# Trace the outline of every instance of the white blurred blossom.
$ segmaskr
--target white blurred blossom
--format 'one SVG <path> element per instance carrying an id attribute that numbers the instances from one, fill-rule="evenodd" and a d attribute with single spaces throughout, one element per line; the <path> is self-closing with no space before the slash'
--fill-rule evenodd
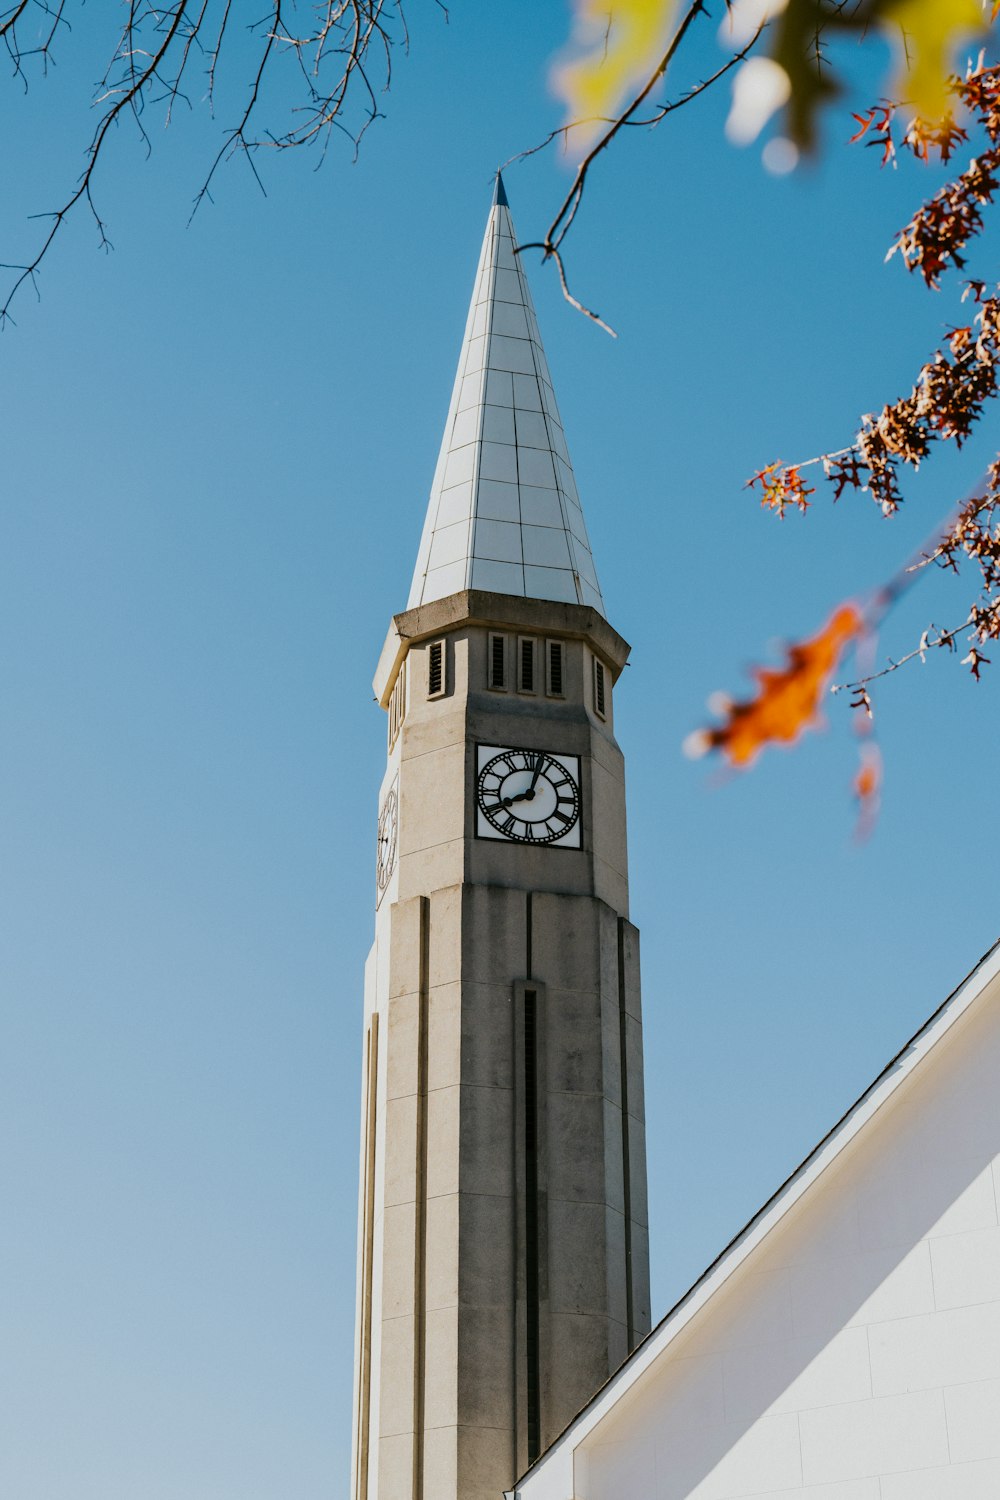
<path id="1" fill-rule="evenodd" d="M 731 109 L 726 124 L 726 135 L 733 144 L 746 145 L 755 140 L 772 115 L 786 103 L 791 94 L 791 82 L 786 70 L 770 58 L 754 57 L 742 63 L 735 76 Z"/>
<path id="2" fill-rule="evenodd" d="M 750 41 L 762 25 L 784 11 L 789 0 L 734 0 L 720 26 L 719 38 L 723 45 L 734 45 L 738 48 Z"/>
<path id="3" fill-rule="evenodd" d="M 779 176 L 786 175 L 794 170 L 799 160 L 799 150 L 793 141 L 781 136 L 774 136 L 765 146 L 762 155 L 763 164 L 769 173 Z"/>

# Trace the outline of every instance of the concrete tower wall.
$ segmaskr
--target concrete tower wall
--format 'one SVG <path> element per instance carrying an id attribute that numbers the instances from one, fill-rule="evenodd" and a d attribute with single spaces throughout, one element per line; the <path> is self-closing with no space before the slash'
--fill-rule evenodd
<path id="1" fill-rule="evenodd" d="M 613 732 L 612 687 L 628 649 L 596 611 L 582 606 L 466 593 L 410 611 L 395 621 L 375 686 L 385 705 L 404 670 L 406 700 L 381 795 L 398 795 L 398 842 L 393 871 L 381 897 L 367 977 L 354 1500 L 494 1500 L 596 1391 L 649 1327 L 638 934 L 628 921 L 623 762 Z M 475 786 L 478 745 L 513 746 L 580 758 L 581 848 L 540 846 L 477 837 Z M 562 645 L 561 695 L 489 686 L 489 654 L 497 632 L 515 644 L 526 637 Z M 594 703 L 594 658 L 608 675 L 603 718 Z M 428 671 L 432 645 L 444 673 L 437 693 Z"/>

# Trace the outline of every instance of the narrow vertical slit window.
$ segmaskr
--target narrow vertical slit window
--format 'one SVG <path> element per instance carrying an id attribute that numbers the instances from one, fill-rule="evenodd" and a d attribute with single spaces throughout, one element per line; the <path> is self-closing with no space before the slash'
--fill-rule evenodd
<path id="1" fill-rule="evenodd" d="M 528 1460 L 533 1463 L 541 1451 L 540 1326 L 539 1299 L 538 1135 L 537 992 L 526 988 L 524 995 L 524 1088 L 525 1191 L 526 1391 Z"/>
<path id="2" fill-rule="evenodd" d="M 536 643 L 533 637 L 520 637 L 518 645 L 518 688 L 521 693 L 536 693 L 536 667 L 535 663 L 536 649 Z"/>
<path id="3" fill-rule="evenodd" d="M 547 646 L 547 692 L 549 696 L 560 697 L 564 696 L 563 677 L 564 662 L 563 657 L 563 643 L 559 641 L 548 641 Z"/>
<path id="4" fill-rule="evenodd" d="M 607 715 L 606 704 L 606 678 L 604 664 L 595 655 L 593 663 L 594 703 L 595 712 L 601 719 L 605 719 Z"/>
<path id="5" fill-rule="evenodd" d="M 446 676 L 445 641 L 439 640 L 430 643 L 428 647 L 428 681 L 427 696 L 431 698 L 442 696 L 445 692 Z"/>
<path id="6" fill-rule="evenodd" d="M 507 690 L 507 681 L 506 661 L 507 655 L 507 636 L 497 633 L 490 633 L 488 647 L 488 686 L 495 690 Z"/>

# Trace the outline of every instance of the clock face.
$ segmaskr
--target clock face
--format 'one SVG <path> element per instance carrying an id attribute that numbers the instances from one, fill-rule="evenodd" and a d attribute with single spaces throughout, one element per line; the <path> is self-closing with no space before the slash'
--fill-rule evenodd
<path id="1" fill-rule="evenodd" d="M 377 862 L 376 872 L 378 893 L 380 899 L 390 880 L 395 866 L 398 837 L 398 783 L 394 783 L 386 796 L 380 811 L 378 823 Z"/>
<path id="2" fill-rule="evenodd" d="M 522 843 L 581 848 L 580 758 L 548 752 L 481 745 L 477 749 L 476 809 L 478 837 Z"/>

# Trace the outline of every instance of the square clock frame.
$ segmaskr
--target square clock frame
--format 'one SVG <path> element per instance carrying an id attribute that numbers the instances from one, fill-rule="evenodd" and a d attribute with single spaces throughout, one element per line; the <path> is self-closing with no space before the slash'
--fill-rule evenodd
<path id="1" fill-rule="evenodd" d="M 476 837 L 509 843 L 578 849 L 582 847 L 582 804 L 579 757 L 550 751 L 480 744 L 476 748 L 475 784 L 474 789 Z"/>

